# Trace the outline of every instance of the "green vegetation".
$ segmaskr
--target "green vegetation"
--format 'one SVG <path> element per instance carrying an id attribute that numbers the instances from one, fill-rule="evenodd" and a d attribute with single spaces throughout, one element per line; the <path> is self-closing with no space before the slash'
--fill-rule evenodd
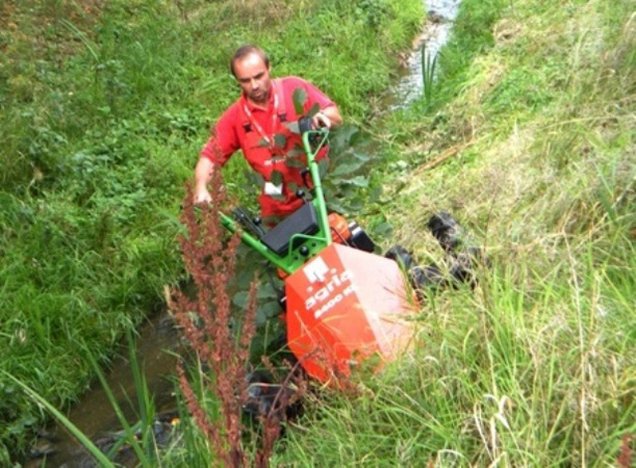
<path id="1" fill-rule="evenodd" d="M 320 394 L 280 444 L 271 464 L 330 466 L 364 465 L 613 465 L 626 435 L 636 434 L 636 321 L 635 182 L 636 18 L 630 1 L 464 0 L 452 41 L 436 62 L 438 77 L 433 93 L 403 111 L 384 115 L 378 95 L 388 86 L 396 52 L 410 42 L 422 12 L 418 1 L 378 0 L 277 2 L 272 0 L 137 2 L 77 3 L 66 2 L 5 2 L 0 8 L 0 135 L 3 141 L 0 195 L 0 344 L 5 349 L 0 376 L 0 464 L 8 460 L 7 446 L 24 447 L 29 433 L 42 417 L 39 408 L 4 371 L 10 373 L 55 405 L 70 403 L 93 374 L 85 343 L 100 361 L 108 358 L 114 342 L 152 310 L 162 306 L 161 287 L 184 276 L 176 245 L 178 202 L 209 124 L 237 93 L 227 71 L 227 56 L 243 41 L 259 42 L 271 53 L 277 75 L 291 73 L 311 79 L 339 102 L 348 121 L 369 121 L 379 148 L 367 196 L 385 193 L 359 211 L 358 221 L 380 232 L 393 225 L 391 240 L 412 248 L 422 261 L 439 260 L 439 248 L 424 227 L 430 214 L 446 208 L 473 231 L 493 262 L 474 291 L 461 289 L 428 295 L 420 316 L 419 345 L 413 355 L 377 374 L 360 376 L 358 395 Z M 185 444 L 170 451 L 171 460 L 210 463 L 207 441 L 184 420 Z M 232 188 L 240 186 L 241 164 L 231 164 Z"/>
<path id="2" fill-rule="evenodd" d="M 383 121 L 384 156 L 390 161 L 379 176 L 388 188 L 384 204 L 368 208 L 370 219 L 387 220 L 395 227 L 391 240 L 415 249 L 423 259 L 442 257 L 424 226 L 430 214 L 446 208 L 474 231 L 492 259 L 492 268 L 483 272 L 477 289 L 431 293 L 422 309 L 420 343 L 415 354 L 377 376 L 360 378 L 360 394 L 317 401 L 300 423 L 303 430 L 291 431 L 275 463 L 323 466 L 362 464 L 373 466 L 471 465 L 532 466 L 611 466 L 617 462 L 625 435 L 636 433 L 636 252 L 634 246 L 636 164 L 634 106 L 636 98 L 636 22 L 630 2 L 579 1 L 575 2 L 508 1 L 492 2 L 464 0 L 454 39 L 439 59 L 440 80 L 430 103 L 425 100 Z"/>
<path id="3" fill-rule="evenodd" d="M 180 230 L 178 216 L 184 183 L 189 177 L 211 123 L 237 94 L 226 63 L 233 50 L 244 42 L 258 42 L 271 53 L 276 75 L 293 73 L 311 79 L 339 102 L 347 115 L 360 118 L 370 110 L 368 99 L 388 86 L 397 50 L 405 48 L 420 24 L 421 6 L 417 0 L 329 1 L 322 2 L 257 0 L 241 2 L 192 0 L 169 2 L 115 0 L 110 2 L 4 1 L 0 7 L 0 136 L 2 140 L 0 182 L 0 346 L 4 349 L 0 378 L 0 465 L 8 464 L 8 446 L 15 452 L 25 449 L 31 433 L 44 418 L 41 409 L 5 373 L 11 374 L 57 407 L 70 404 L 94 376 L 85 343 L 90 343 L 90 353 L 101 363 L 110 358 L 124 331 L 137 325 L 148 314 L 163 307 L 162 288 L 185 277 L 175 236 Z M 242 186 L 241 163 L 229 167 L 232 191 Z"/>
<path id="4" fill-rule="evenodd" d="M 435 73 L 437 60 L 437 55 L 431 57 L 427 51 L 426 47 L 422 47 L 421 51 L 423 86 L 423 93 L 426 103 L 430 103 L 432 101 L 433 89 L 436 79 Z"/>

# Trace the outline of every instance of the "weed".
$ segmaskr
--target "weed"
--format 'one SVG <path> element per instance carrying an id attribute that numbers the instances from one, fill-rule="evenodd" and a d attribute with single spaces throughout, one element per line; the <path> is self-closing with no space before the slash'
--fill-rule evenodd
<path id="1" fill-rule="evenodd" d="M 242 414 L 248 402 L 248 372 L 250 356 L 250 346 L 256 331 L 256 304 L 257 282 L 253 283 L 249 292 L 239 335 L 235 336 L 232 330 L 237 330 L 236 321 L 231 312 L 231 303 L 227 288 L 229 280 L 234 276 L 236 249 L 241 238 L 235 233 L 226 244 L 218 213 L 225 201 L 225 193 L 220 187 L 219 173 L 215 172 L 212 182 L 212 203 L 196 209 L 192 202 L 192 190 L 188 188 L 183 204 L 182 222 L 187 228 L 187 236 L 181 237 L 180 241 L 186 267 L 192 278 L 196 291 L 196 298 L 191 299 L 183 292 L 174 290 L 170 303 L 170 308 L 201 363 L 210 371 L 199 375 L 197 379 L 203 387 L 202 395 L 197 396 L 182 364 L 178 366 L 179 382 L 187 408 L 201 430 L 212 445 L 217 460 L 228 466 L 244 466 L 248 464 L 248 455 L 244 447 L 243 438 L 246 431 L 242 419 Z M 254 458 L 255 466 L 267 466 L 287 408 L 295 401 L 282 390 L 288 387 L 283 383 L 268 413 L 260 415 L 262 426 L 261 445 Z M 203 403 L 207 392 L 215 395 L 218 407 L 214 412 L 208 411 Z"/>

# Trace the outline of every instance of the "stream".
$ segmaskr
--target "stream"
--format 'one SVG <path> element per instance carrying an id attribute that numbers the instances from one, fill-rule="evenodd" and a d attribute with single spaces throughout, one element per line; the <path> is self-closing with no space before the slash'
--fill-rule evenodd
<path id="1" fill-rule="evenodd" d="M 405 107 L 423 95 L 424 85 L 422 65 L 423 50 L 430 60 L 436 57 L 449 39 L 454 20 L 457 16 L 461 0 L 429 0 L 424 2 L 427 9 L 426 19 L 421 33 L 414 39 L 412 50 L 404 62 L 400 77 L 397 83 L 389 92 L 389 98 L 388 109 L 394 111 Z"/>
<path id="2" fill-rule="evenodd" d="M 136 337 L 136 354 L 154 399 L 155 408 L 158 414 L 173 412 L 175 407 L 174 394 L 174 382 L 170 379 L 174 373 L 177 361 L 176 354 L 180 351 L 181 341 L 172 319 L 166 311 L 155 315 L 141 326 Z M 24 466 L 33 467 L 45 466 L 50 467 L 83 468 L 96 466 L 87 452 L 60 424 L 55 424 L 40 432 L 40 437 L 31 449 L 32 457 Z M 94 384 L 71 409 L 67 416 L 82 432 L 92 440 L 108 438 L 110 434 L 120 430 L 121 425 L 105 392 L 98 381 Z M 136 407 L 136 398 L 134 380 L 128 358 L 121 357 L 114 359 L 110 370 L 105 370 L 106 378 L 117 401 L 129 423 L 133 424 L 140 419 Z M 122 356 L 128 353 L 126 346 L 122 344 L 120 352 Z"/>
<path id="3" fill-rule="evenodd" d="M 148 320 L 138 330 L 136 353 L 154 400 L 157 414 L 170 414 L 175 408 L 173 377 L 176 364 L 176 357 L 182 345 L 179 335 L 169 314 L 165 310 Z M 405 60 L 396 84 L 388 92 L 388 109 L 393 110 L 406 107 L 421 96 L 423 92 L 422 62 L 423 48 L 431 59 L 437 55 L 448 40 L 461 0 L 429 0 L 425 2 L 427 13 L 422 32 L 413 42 L 413 49 Z M 23 466 L 32 468 L 46 466 L 73 468 L 83 468 L 95 465 L 85 450 L 65 429 L 57 424 L 43 430 L 32 449 L 32 456 Z M 121 426 L 105 393 L 97 381 L 94 386 L 76 403 L 67 416 L 86 435 L 93 440 L 105 437 L 119 430 Z M 134 383 L 128 359 L 120 358 L 114 360 L 106 377 L 129 422 L 133 423 L 140 418 L 135 411 Z M 124 348 L 121 354 L 127 354 Z"/>

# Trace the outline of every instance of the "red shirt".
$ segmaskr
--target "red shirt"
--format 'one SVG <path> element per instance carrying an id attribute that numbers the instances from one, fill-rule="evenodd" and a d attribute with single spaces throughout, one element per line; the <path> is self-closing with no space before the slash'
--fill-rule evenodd
<path id="1" fill-rule="evenodd" d="M 303 202 L 295 196 L 296 188 L 306 186 L 301 173 L 307 160 L 302 155 L 302 141 L 299 135 L 291 131 L 284 123 L 296 122 L 302 116 L 296 113 L 293 97 L 295 89 L 303 89 L 306 96 L 303 112 L 303 116 L 316 104 L 322 109 L 334 105 L 328 97 L 312 84 L 297 77 L 287 77 L 272 80 L 272 92 L 266 107 L 257 106 L 242 96 L 227 109 L 214 126 L 211 136 L 201 151 L 200 156 L 209 158 L 212 162 L 221 166 L 240 148 L 249 165 L 267 181 L 271 181 L 273 171 L 280 172 L 283 182 L 282 195 L 269 195 L 264 192 L 259 196 L 262 216 L 285 216 L 299 207 Z"/>

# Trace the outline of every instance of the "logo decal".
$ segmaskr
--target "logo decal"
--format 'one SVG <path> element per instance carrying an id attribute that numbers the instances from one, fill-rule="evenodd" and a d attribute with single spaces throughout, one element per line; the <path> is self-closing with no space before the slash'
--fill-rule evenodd
<path id="1" fill-rule="evenodd" d="M 327 312 L 334 308 L 335 305 L 354 292 L 354 287 L 352 283 L 352 274 L 349 270 L 340 271 L 336 268 L 330 268 L 322 258 L 318 257 L 302 269 L 309 282 L 306 290 L 305 309 L 314 313 L 314 317 L 318 319 Z"/>
<path id="2" fill-rule="evenodd" d="M 329 269 L 328 267 L 322 258 L 318 257 L 308 265 L 303 268 L 303 271 L 310 283 L 320 282 L 324 282 Z"/>

